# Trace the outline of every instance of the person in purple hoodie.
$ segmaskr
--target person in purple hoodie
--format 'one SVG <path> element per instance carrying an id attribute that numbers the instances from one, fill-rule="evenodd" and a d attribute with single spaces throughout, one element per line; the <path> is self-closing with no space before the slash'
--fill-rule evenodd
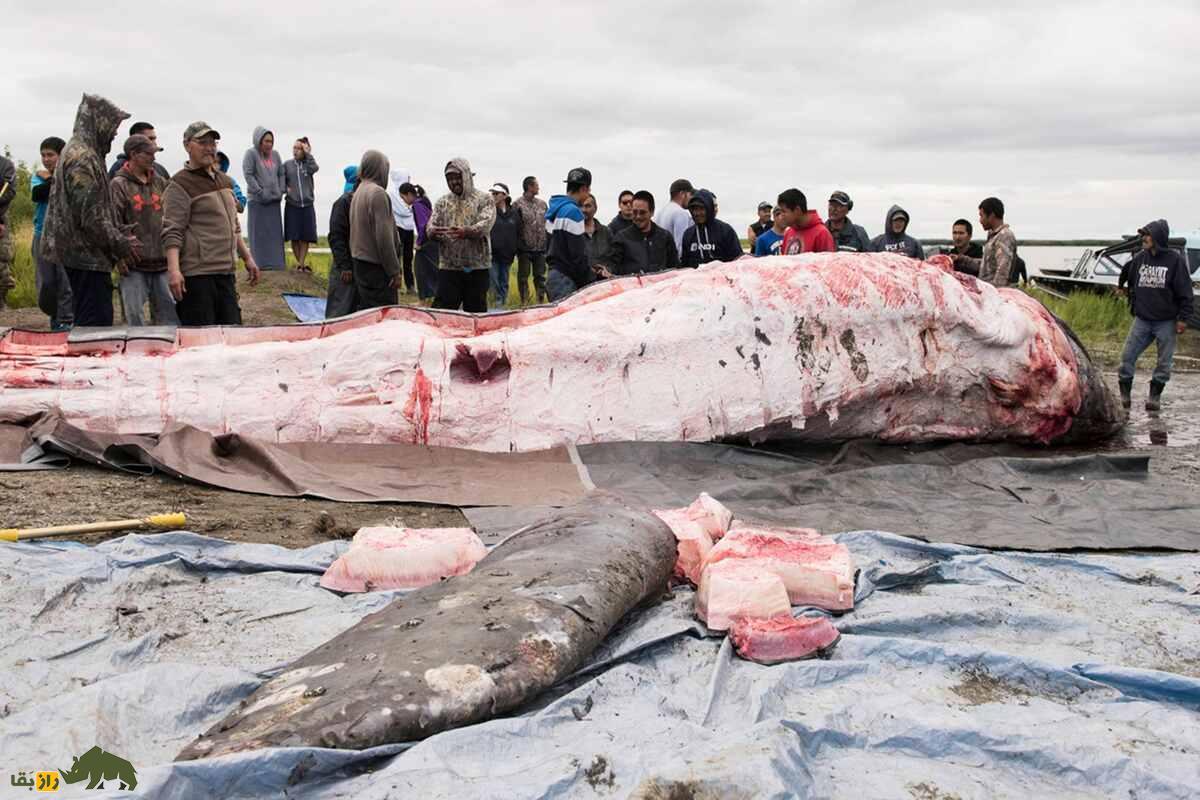
<path id="1" fill-rule="evenodd" d="M 426 229 L 432 214 L 432 204 L 421 186 L 406 182 L 399 187 L 398 193 L 405 202 L 412 207 L 416 229 L 415 253 L 415 266 L 418 295 L 420 300 L 430 300 L 436 295 L 439 254 L 438 241 L 426 237 Z"/>

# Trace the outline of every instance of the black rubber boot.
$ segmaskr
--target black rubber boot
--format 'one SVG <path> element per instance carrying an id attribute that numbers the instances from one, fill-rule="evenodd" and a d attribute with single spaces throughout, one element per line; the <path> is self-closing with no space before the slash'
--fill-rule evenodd
<path id="1" fill-rule="evenodd" d="M 1132 380 L 1119 380 L 1119 388 L 1122 407 L 1127 410 L 1131 409 L 1132 401 Z"/>
<path id="2" fill-rule="evenodd" d="M 1157 381 L 1151 381 L 1149 393 L 1145 406 L 1146 411 L 1159 411 L 1161 408 L 1161 397 L 1162 393 L 1165 388 L 1165 384 Z"/>

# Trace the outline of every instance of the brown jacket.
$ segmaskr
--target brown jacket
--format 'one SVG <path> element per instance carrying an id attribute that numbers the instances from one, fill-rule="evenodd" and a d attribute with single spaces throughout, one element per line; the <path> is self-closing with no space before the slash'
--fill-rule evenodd
<path id="1" fill-rule="evenodd" d="M 174 248 L 180 249 L 180 270 L 184 276 L 210 275 L 232 273 L 235 269 L 240 226 L 230 178 L 222 172 L 193 168 L 189 162 L 171 178 L 164 194 L 162 245 L 164 251 Z"/>
<path id="2" fill-rule="evenodd" d="M 386 157 L 378 151 L 370 150 L 364 153 L 358 172 L 360 184 L 352 196 L 350 211 L 350 246 L 352 258 L 381 266 L 390 277 L 395 278 L 402 271 L 397 249 L 396 229 L 392 213 L 391 202 L 386 192 L 390 164 Z"/>
<path id="3" fill-rule="evenodd" d="M 159 272 L 166 269 L 166 261 L 162 246 L 163 196 L 169 181 L 151 169 L 150 181 L 143 181 L 126 166 L 119 170 L 110 183 L 110 196 L 117 225 L 130 226 L 142 245 L 140 260 L 124 259 L 132 269 L 147 272 Z"/>

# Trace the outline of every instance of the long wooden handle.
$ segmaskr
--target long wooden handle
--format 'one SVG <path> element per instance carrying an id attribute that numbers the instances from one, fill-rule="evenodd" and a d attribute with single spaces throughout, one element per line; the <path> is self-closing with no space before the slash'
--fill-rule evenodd
<path id="1" fill-rule="evenodd" d="M 144 518 L 26 529 L 0 529 L 0 541 L 17 541 L 41 537 L 114 531 L 151 527 L 162 529 L 178 529 L 186 524 L 185 513 L 171 513 L 149 516 Z"/>

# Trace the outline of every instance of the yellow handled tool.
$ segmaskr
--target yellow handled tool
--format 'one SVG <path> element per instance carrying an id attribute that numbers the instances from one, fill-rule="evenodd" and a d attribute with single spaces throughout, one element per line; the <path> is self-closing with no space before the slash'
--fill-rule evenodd
<path id="1" fill-rule="evenodd" d="M 167 530 L 183 528 L 187 520 L 184 513 L 171 513 L 149 516 L 144 518 L 25 529 L 0 529 L 0 541 L 8 541 L 12 542 L 41 537 L 138 529 L 150 527 Z"/>

